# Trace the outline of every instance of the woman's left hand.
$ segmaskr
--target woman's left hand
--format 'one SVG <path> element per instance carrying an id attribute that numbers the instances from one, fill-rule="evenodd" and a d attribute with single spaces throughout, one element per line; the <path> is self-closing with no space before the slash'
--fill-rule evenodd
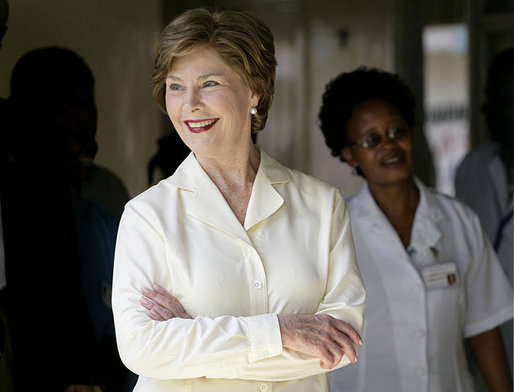
<path id="1" fill-rule="evenodd" d="M 192 319 L 192 317 L 186 312 L 181 303 L 158 284 L 154 284 L 151 289 L 147 288 L 143 288 L 142 291 L 143 296 L 140 301 L 140 304 L 148 310 L 148 314 L 154 321 L 165 321 L 174 318 Z"/>

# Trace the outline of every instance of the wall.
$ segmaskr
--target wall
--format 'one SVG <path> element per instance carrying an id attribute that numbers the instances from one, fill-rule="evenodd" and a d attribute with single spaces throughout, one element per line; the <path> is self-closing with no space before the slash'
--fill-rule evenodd
<path id="1" fill-rule="evenodd" d="M 394 71 L 394 57 L 393 2 L 388 0 L 372 0 L 364 2 L 334 2 L 330 3 L 309 1 L 310 27 L 312 36 L 311 43 L 311 58 L 310 77 L 312 81 L 311 124 L 310 142 L 311 146 L 312 172 L 318 176 L 339 187 L 345 197 L 354 193 L 361 187 L 361 178 L 351 175 L 350 167 L 331 156 L 317 125 L 317 117 L 325 84 L 330 80 L 342 72 L 347 72 L 363 65 L 380 68 L 390 71 Z"/>
<path id="2" fill-rule="evenodd" d="M 156 149 L 156 140 L 162 132 L 161 116 L 152 100 L 150 79 L 152 70 L 154 42 L 161 28 L 161 0 L 44 0 L 8 0 L 10 7 L 8 29 L 0 55 L 0 96 L 8 97 L 10 74 L 17 60 L 27 51 L 40 47 L 56 45 L 70 48 L 83 57 L 92 70 L 96 80 L 96 97 L 99 114 L 97 142 L 100 146 L 96 160 L 99 164 L 111 169 L 123 179 L 132 197 L 147 187 L 146 164 Z M 34 102 L 44 98 L 45 92 L 37 89 L 38 75 L 34 75 Z"/>
<path id="3" fill-rule="evenodd" d="M 177 10 L 199 5 L 197 0 L 22 0 L 10 0 L 11 12 L 8 31 L 0 57 L 0 96 L 7 96 L 9 75 L 17 59 L 28 50 L 41 46 L 54 45 L 68 46 L 82 55 L 91 67 L 97 79 L 96 95 L 99 112 L 98 140 L 100 148 L 96 161 L 120 175 L 133 197 L 147 187 L 146 165 L 150 157 L 156 150 L 156 139 L 169 128 L 153 103 L 150 82 L 154 42 L 164 22 L 169 20 Z M 361 179 L 352 175 L 349 167 L 330 155 L 317 124 L 317 116 L 325 84 L 340 72 L 349 71 L 363 64 L 393 71 L 398 69 L 397 52 L 398 26 L 405 26 L 405 19 L 412 20 L 411 14 L 398 19 L 398 5 L 407 4 L 408 0 L 370 0 L 365 2 L 352 0 L 217 0 L 218 4 L 253 10 L 269 25 L 275 36 L 278 66 L 275 98 L 266 129 L 258 136 L 258 142 L 273 156 L 285 164 L 312 174 L 340 188 L 345 197 L 355 193 L 361 185 Z M 422 66 L 408 61 L 410 70 Z"/>
<path id="4" fill-rule="evenodd" d="M 446 24 L 444 25 L 430 25 L 425 27 L 423 36 L 424 46 L 424 79 L 425 91 L 424 102 L 426 114 L 424 127 L 434 159 L 437 177 L 436 190 L 447 194 L 454 195 L 454 175 L 459 163 L 468 150 L 469 144 L 468 99 L 469 95 L 468 80 L 468 53 L 467 30 L 464 24 Z"/>
<path id="5" fill-rule="evenodd" d="M 317 123 L 317 117 L 325 84 L 341 72 L 350 71 L 363 64 L 393 71 L 394 61 L 393 29 L 394 11 L 393 0 L 346 1 L 334 0 L 317 1 L 313 0 L 227 0 L 218 2 L 225 5 L 252 10 L 266 22 L 274 34 L 278 65 L 275 97 L 266 128 L 258 137 L 258 142 L 273 156 L 283 163 L 316 176 L 338 187 L 346 197 L 356 193 L 362 184 L 360 177 L 353 176 L 348 165 L 331 156 Z M 341 40 L 340 31 L 345 30 L 347 39 Z"/>

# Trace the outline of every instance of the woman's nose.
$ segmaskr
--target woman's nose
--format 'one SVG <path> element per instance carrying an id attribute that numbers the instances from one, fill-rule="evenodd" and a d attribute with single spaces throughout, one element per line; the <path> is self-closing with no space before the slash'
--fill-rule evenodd
<path id="1" fill-rule="evenodd" d="M 185 104 L 192 110 L 201 106 L 201 97 L 198 91 L 194 89 L 189 89 L 185 96 Z"/>
<path id="2" fill-rule="evenodd" d="M 379 144 L 382 147 L 389 147 L 396 146 L 397 142 L 397 139 L 389 137 L 388 135 L 384 135 L 381 140 Z"/>

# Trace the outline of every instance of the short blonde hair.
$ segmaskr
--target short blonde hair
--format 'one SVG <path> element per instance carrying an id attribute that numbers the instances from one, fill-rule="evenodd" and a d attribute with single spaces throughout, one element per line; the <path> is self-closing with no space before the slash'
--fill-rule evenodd
<path id="1" fill-rule="evenodd" d="M 184 12 L 172 20 L 162 31 L 157 41 L 155 61 L 153 75 L 153 96 L 159 108 L 166 114 L 165 95 L 165 81 L 175 59 L 190 53 L 200 46 L 207 45 L 215 49 L 218 53 L 240 76 L 248 87 L 256 94 L 260 96 L 256 114 L 252 116 L 251 127 L 252 134 L 264 129 L 273 96 L 277 62 L 275 58 L 273 36 L 268 27 L 258 18 L 250 13 L 243 11 L 198 8 Z"/>

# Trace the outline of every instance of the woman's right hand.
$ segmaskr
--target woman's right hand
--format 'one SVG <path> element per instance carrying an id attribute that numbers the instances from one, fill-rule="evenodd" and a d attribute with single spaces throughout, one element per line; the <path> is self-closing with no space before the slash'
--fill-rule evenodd
<path id="1" fill-rule="evenodd" d="M 279 314 L 278 317 L 283 347 L 319 358 L 321 361 L 321 367 L 325 369 L 332 369 L 338 365 L 345 353 L 352 363 L 357 362 L 357 355 L 352 343 L 358 345 L 362 345 L 362 341 L 359 335 L 350 324 L 327 315 L 309 315 Z"/>
<path id="2" fill-rule="evenodd" d="M 143 288 L 142 291 L 143 296 L 140 301 L 140 304 L 148 310 L 148 314 L 154 321 L 165 321 L 174 318 L 179 318 L 190 319 L 192 318 L 185 310 L 179 301 L 158 284 L 153 284 L 152 289 L 148 288 Z"/>

